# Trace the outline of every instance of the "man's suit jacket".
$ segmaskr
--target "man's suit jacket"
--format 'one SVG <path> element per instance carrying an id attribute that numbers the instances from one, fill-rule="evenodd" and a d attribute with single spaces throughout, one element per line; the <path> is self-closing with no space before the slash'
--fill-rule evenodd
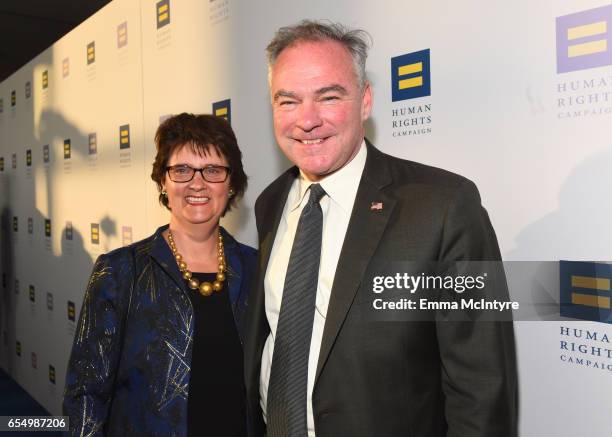
<path id="1" fill-rule="evenodd" d="M 515 436 L 517 431 L 517 383 L 513 328 L 510 322 L 373 322 L 364 318 L 363 302 L 359 301 L 357 291 L 372 260 L 413 261 L 498 260 L 500 255 L 495 235 L 486 212 L 481 205 L 478 190 L 472 182 L 458 175 L 384 154 L 368 143 L 368 154 L 336 272 L 327 313 L 312 398 L 316 437 L 365 436 L 461 436 Z M 262 350 L 270 331 L 265 312 L 264 278 L 276 232 L 290 187 L 299 172 L 294 166 L 266 188 L 257 200 L 255 208 L 260 247 L 258 272 L 247 312 L 245 348 L 245 372 L 249 413 L 256 436 L 263 436 L 265 429 L 260 407 L 259 385 Z M 371 202 L 382 203 L 382 211 L 372 211 Z"/>

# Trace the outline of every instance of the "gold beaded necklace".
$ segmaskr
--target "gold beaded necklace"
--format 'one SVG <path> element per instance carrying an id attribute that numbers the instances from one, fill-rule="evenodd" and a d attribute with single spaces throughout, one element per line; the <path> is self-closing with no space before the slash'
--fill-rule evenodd
<path id="1" fill-rule="evenodd" d="M 218 235 L 217 247 L 218 261 L 218 271 L 216 275 L 216 279 L 212 284 L 206 281 L 201 283 L 198 279 L 192 277 L 192 273 L 189 269 L 182 256 L 177 250 L 172 233 L 168 228 L 168 239 L 169 245 L 183 277 L 188 283 L 189 288 L 193 290 L 198 290 L 204 296 L 210 296 L 214 291 L 218 292 L 222 290 L 225 277 L 225 273 L 226 267 L 224 253 L 223 239 L 219 231 Z"/>

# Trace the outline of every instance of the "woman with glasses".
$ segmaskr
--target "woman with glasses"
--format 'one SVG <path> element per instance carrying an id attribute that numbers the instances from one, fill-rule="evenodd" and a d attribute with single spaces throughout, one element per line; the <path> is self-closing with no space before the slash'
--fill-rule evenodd
<path id="1" fill-rule="evenodd" d="M 246 409 L 242 351 L 243 325 L 249 287 L 256 263 L 256 250 L 239 243 L 219 224 L 221 218 L 244 192 L 247 184 L 236 139 L 229 123 L 219 117 L 184 113 L 167 119 L 159 127 L 155 137 L 157 152 L 151 177 L 157 183 L 160 203 L 170 211 L 170 224 L 161 227 L 149 238 L 101 256 L 97 260 L 85 295 L 68 368 L 64 401 L 65 414 L 69 416 L 72 435 L 246 436 Z"/>

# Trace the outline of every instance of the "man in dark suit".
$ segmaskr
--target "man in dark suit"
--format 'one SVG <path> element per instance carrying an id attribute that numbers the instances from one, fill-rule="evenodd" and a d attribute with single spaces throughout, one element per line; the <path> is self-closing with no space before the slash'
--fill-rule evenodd
<path id="1" fill-rule="evenodd" d="M 514 436 L 517 432 L 517 385 L 513 330 L 510 322 L 442 322 L 428 321 L 376 322 L 367 317 L 368 301 L 358 296 L 369 266 L 394 261 L 422 261 L 499 260 L 500 255 L 495 235 L 474 183 L 460 176 L 382 153 L 365 139 L 364 122 L 369 116 L 373 99 L 365 74 L 366 43 L 362 31 L 348 31 L 341 26 L 307 21 L 279 30 L 268 48 L 275 135 L 282 152 L 296 165 L 270 184 L 258 198 L 255 208 L 260 245 L 259 275 L 248 306 L 245 347 L 245 371 L 249 411 L 254 435 L 327 437 L 348 436 Z"/>

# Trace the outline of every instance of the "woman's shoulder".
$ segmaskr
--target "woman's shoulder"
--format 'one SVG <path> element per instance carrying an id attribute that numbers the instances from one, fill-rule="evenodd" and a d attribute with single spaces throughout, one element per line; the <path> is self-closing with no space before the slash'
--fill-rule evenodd
<path id="1" fill-rule="evenodd" d="M 127 260 L 132 260 L 143 255 L 147 255 L 151 253 L 155 239 L 157 235 L 157 232 L 146 238 L 122 247 L 117 248 L 101 255 L 98 259 L 100 261 L 105 261 L 110 264 L 121 263 Z"/>
<path id="2" fill-rule="evenodd" d="M 237 243 L 239 249 L 244 255 L 245 256 L 251 258 L 257 258 L 258 252 L 258 250 L 248 245 L 238 242 Z"/>

